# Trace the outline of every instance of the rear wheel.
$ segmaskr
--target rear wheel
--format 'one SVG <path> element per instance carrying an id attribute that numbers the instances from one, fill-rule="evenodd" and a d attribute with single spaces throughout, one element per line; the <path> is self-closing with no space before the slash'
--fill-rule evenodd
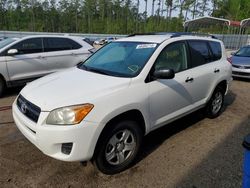
<path id="1" fill-rule="evenodd" d="M 131 121 L 125 120 L 127 121 L 121 121 L 112 125 L 102 136 L 98 144 L 98 150 L 95 156 L 94 162 L 98 169 L 102 172 L 106 174 L 114 174 L 122 171 L 129 167 L 134 161 L 138 153 L 141 144 L 142 138 L 142 132 L 138 125 L 136 121 Z"/>
<path id="2" fill-rule="evenodd" d="M 221 113 L 222 108 L 224 104 L 224 90 L 219 87 L 217 87 L 212 95 L 212 96 L 208 103 L 207 102 L 206 110 L 205 108 L 207 117 L 211 118 L 215 118 L 218 117 Z"/>
<path id="3" fill-rule="evenodd" d="M 0 97 L 2 97 L 4 93 L 5 87 L 5 82 L 1 77 L 0 80 Z"/>

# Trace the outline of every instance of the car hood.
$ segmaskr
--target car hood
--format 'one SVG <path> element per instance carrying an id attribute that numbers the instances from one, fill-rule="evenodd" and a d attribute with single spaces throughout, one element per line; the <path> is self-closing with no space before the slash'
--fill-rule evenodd
<path id="1" fill-rule="evenodd" d="M 232 56 L 232 64 L 237 65 L 245 65 L 250 66 L 250 57 L 246 57 Z"/>
<path id="2" fill-rule="evenodd" d="M 21 95 L 34 104 L 40 107 L 42 111 L 50 111 L 60 107 L 74 105 L 79 104 L 90 103 L 96 99 L 100 97 L 128 87 L 131 80 L 131 78 L 126 78 L 114 77 L 90 72 L 76 68 L 72 68 L 65 71 L 54 73 L 39 79 L 30 83 L 21 91 Z"/>

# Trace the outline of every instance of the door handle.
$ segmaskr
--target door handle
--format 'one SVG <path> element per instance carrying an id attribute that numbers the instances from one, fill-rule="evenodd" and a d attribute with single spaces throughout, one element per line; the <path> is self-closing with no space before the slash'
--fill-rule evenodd
<path id="1" fill-rule="evenodd" d="M 185 81 L 186 82 L 192 82 L 194 79 L 190 77 L 187 77 Z"/>
<path id="2" fill-rule="evenodd" d="M 214 71 L 214 73 L 219 73 L 220 71 L 221 70 L 216 68 Z"/>
<path id="3" fill-rule="evenodd" d="M 44 59 L 46 57 L 42 56 L 38 56 L 39 59 Z"/>

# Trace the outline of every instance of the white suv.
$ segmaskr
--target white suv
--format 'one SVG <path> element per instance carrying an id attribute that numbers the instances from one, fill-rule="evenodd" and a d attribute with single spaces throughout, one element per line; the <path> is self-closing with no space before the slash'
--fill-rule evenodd
<path id="1" fill-rule="evenodd" d="M 91 53 L 92 46 L 85 42 L 83 38 L 79 37 L 65 36 L 58 36 L 45 35 L 41 36 L 30 36 L 19 39 L 8 38 L 0 42 L 0 96 L 2 95 L 6 87 L 11 87 L 24 84 L 30 81 L 56 71 L 75 66 L 80 62 L 86 59 Z"/>
<path id="2" fill-rule="evenodd" d="M 161 35 L 133 36 L 117 40 L 106 45 L 77 67 L 46 76 L 27 85 L 20 93 L 13 105 L 13 115 L 16 125 L 27 138 L 45 154 L 54 158 L 65 161 L 82 161 L 93 160 L 101 172 L 108 174 L 117 173 L 127 168 L 133 163 L 141 145 L 143 136 L 154 130 L 198 109 L 204 108 L 208 117 L 215 118 L 220 114 L 231 78 L 231 64 L 227 61 L 224 47 L 221 41 L 209 37 L 187 36 L 175 34 Z"/>

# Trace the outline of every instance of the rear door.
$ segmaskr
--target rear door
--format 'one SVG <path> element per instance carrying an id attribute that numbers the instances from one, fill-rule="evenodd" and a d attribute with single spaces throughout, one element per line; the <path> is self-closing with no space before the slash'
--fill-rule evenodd
<path id="1" fill-rule="evenodd" d="M 44 59 L 46 59 L 48 71 L 53 72 L 67 68 L 72 67 L 78 64 L 82 60 L 80 55 L 78 53 L 78 49 L 82 48 L 82 46 L 76 42 L 72 40 L 67 38 L 53 37 L 48 37 L 44 38 L 44 51 L 46 52 L 44 56 Z"/>
<path id="2" fill-rule="evenodd" d="M 203 104 L 205 103 L 210 92 L 213 88 L 220 72 L 219 63 L 218 59 L 220 59 L 221 55 L 220 57 L 221 52 L 218 51 L 218 53 L 217 57 L 214 56 L 211 50 L 211 48 L 209 44 L 209 41 L 201 40 L 190 40 L 188 41 L 191 57 L 191 66 L 192 75 L 194 86 L 192 92 L 194 106 L 198 106 Z"/>
<path id="3" fill-rule="evenodd" d="M 32 38 L 23 40 L 15 44 L 8 49 L 4 52 L 6 55 L 6 62 L 9 75 L 11 81 L 22 80 L 27 80 L 43 76 L 47 73 L 47 69 L 46 62 L 42 59 L 43 49 L 42 38 L 38 37 L 39 38 Z M 7 55 L 7 51 L 10 49 L 17 49 L 18 53 L 14 55 L 10 56 L 11 55 Z"/>

